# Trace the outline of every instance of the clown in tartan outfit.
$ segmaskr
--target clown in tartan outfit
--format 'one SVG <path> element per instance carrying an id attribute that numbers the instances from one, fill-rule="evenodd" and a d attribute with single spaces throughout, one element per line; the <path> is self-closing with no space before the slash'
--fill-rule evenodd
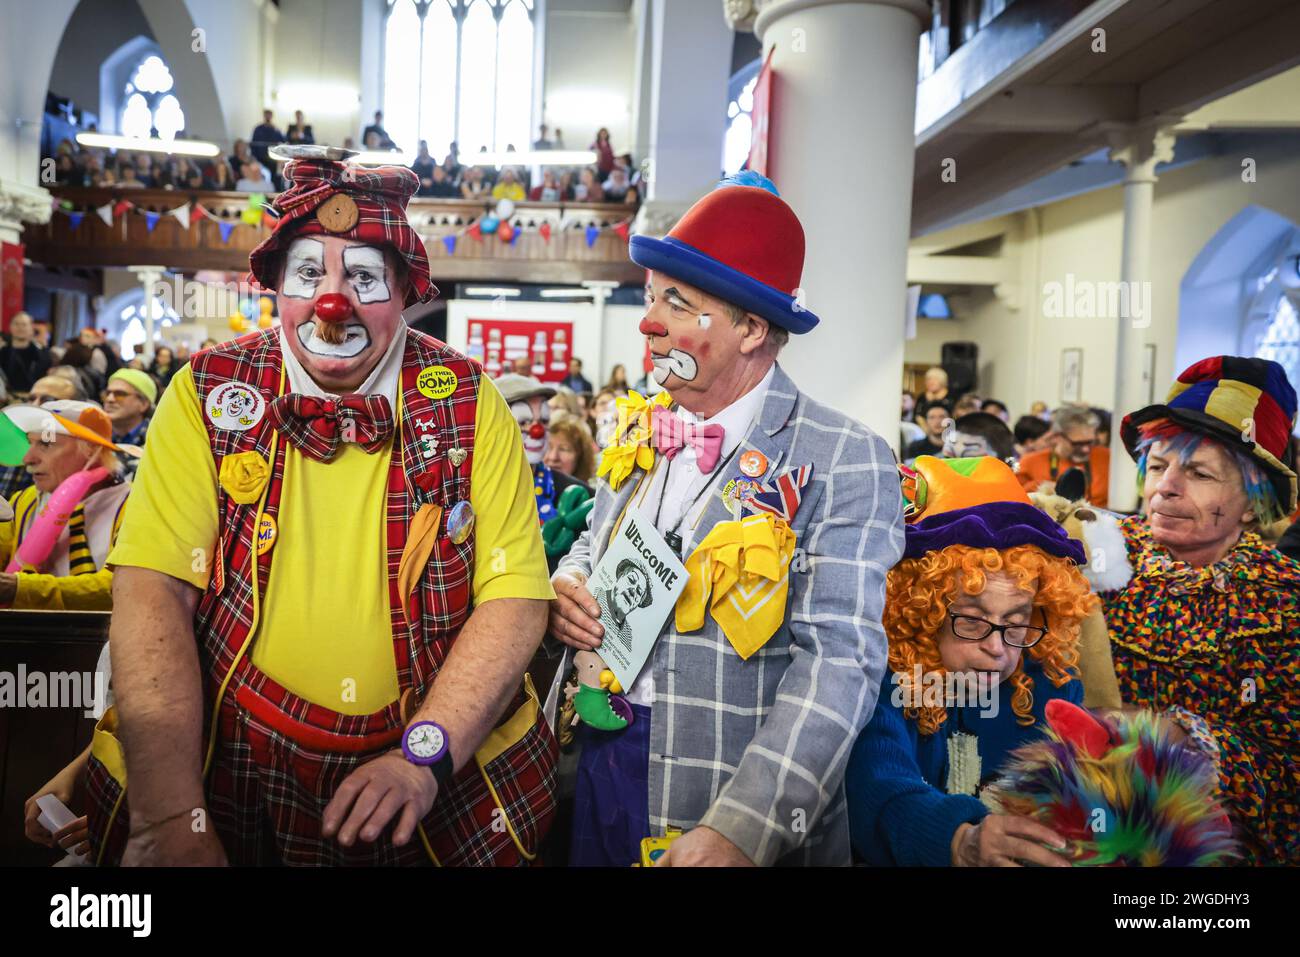
<path id="1" fill-rule="evenodd" d="M 405 168 L 356 171 L 315 155 L 289 162 L 277 229 L 249 258 L 257 282 L 278 290 L 282 325 L 199 353 L 160 404 L 154 427 L 174 456 L 152 460 L 137 479 L 144 496 L 110 560 L 124 577 L 111 634 L 116 702 L 96 730 L 89 775 L 91 840 L 99 862 L 280 864 L 519 864 L 532 860 L 553 816 L 556 748 L 524 669 L 541 637 L 550 590 L 523 448 L 504 402 L 476 364 L 437 340 L 404 327 L 401 307 L 434 296 L 422 245 L 403 212 L 418 183 Z M 408 745 L 431 721 L 446 747 L 429 761 Z M 191 547 L 211 562 L 181 565 Z"/>
<path id="2" fill-rule="evenodd" d="M 739 182 L 725 182 L 693 206 L 664 239 L 633 237 L 630 257 L 650 271 L 647 312 L 639 329 L 648 339 L 656 377 L 672 400 L 620 399 L 624 421 L 617 442 L 604 452 L 590 525 L 555 573 L 550 633 L 580 657 L 600 648 L 599 607 L 585 584 L 634 507 L 683 558 L 690 579 L 625 702 L 632 721 L 584 721 L 575 731 L 581 741 L 571 864 L 627 865 L 639 859 L 641 839 L 682 830 L 658 865 L 849 864 L 850 848 L 843 779 L 851 744 L 872 715 L 887 656 L 882 617 L 885 575 L 903 551 L 902 503 L 893 455 L 887 444 L 866 427 L 806 396 L 774 360 L 783 332 L 806 333 L 819 321 L 795 300 L 803 262 L 803 230 L 795 214 L 764 178 L 743 173 Z M 547 709 L 555 714 L 568 666 L 560 667 Z M 567 735 L 570 712 L 566 704 L 560 728 Z"/>

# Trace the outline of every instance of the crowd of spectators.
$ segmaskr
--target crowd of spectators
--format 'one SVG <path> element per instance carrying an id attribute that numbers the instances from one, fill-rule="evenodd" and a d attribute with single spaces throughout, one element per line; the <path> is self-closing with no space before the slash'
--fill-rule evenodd
<path id="1" fill-rule="evenodd" d="M 62 140 L 53 156 L 55 185 L 79 187 L 238 191 L 252 193 L 275 193 L 284 187 L 279 165 L 269 154 L 270 148 L 280 143 L 314 144 L 314 132 L 301 111 L 295 111 L 294 122 L 281 131 L 275 124 L 273 111 L 267 110 L 247 140 L 237 139 L 229 154 L 203 158 L 82 147 L 69 140 Z M 482 166 L 463 162 L 455 142 L 440 163 L 430 152 L 426 141 L 421 140 L 411 168 L 421 180 L 417 195 L 434 198 L 582 203 L 621 203 L 635 208 L 641 202 L 643 186 L 640 170 L 629 153 L 615 155 L 606 129 L 602 128 L 589 148 L 596 153 L 596 162 L 589 166 L 570 167 Z M 363 149 L 380 151 L 398 148 L 383 127 L 383 112 L 377 112 L 361 134 Z M 562 131 L 542 126 L 533 150 L 563 149 Z M 356 143 L 349 137 L 342 147 L 353 149 Z"/>

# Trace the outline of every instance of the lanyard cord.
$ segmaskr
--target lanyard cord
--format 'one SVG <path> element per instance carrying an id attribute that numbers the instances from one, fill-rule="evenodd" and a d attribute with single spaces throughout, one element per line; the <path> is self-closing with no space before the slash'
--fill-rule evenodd
<path id="1" fill-rule="evenodd" d="M 715 476 L 723 471 L 725 467 L 739 449 L 742 443 L 738 443 L 732 450 L 715 468 L 711 473 L 706 473 L 704 485 L 691 500 L 671 530 L 665 533 L 665 539 L 672 545 L 671 539 L 675 537 L 680 542 L 679 531 L 686 519 L 699 502 L 712 488 L 716 480 Z M 665 496 L 667 491 L 672 463 L 669 459 L 665 472 L 663 485 L 656 511 L 654 524 L 658 529 Z"/>

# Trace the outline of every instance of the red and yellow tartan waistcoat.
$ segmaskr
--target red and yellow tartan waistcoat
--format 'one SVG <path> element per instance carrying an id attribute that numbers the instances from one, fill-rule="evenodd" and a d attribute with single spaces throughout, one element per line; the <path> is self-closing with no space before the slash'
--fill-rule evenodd
<path id="1" fill-rule="evenodd" d="M 421 504 L 428 502 L 445 507 L 470 498 L 479 369 L 468 359 L 434 339 L 410 329 L 400 374 L 400 420 L 392 445 L 386 504 L 386 556 L 391 622 L 399 687 L 423 698 L 471 610 L 475 535 L 458 545 L 441 533 L 406 610 L 398 591 L 397 572 L 410 524 Z M 263 514 L 278 519 L 286 445 L 265 415 L 249 430 L 218 429 L 205 419 L 217 472 L 225 456 L 254 450 L 270 464 L 270 477 L 261 500 L 241 505 L 218 486 L 219 541 L 210 583 L 196 610 L 195 631 L 210 702 L 256 626 L 276 548 L 256 556 L 258 522 Z M 210 393 L 227 382 L 238 382 L 259 390 L 266 404 L 281 394 L 283 373 L 278 330 L 266 330 L 197 354 L 190 363 L 200 404 L 205 404 Z M 421 369 L 442 365 L 457 376 L 455 391 L 445 399 L 431 400 L 418 390 L 416 381 Z M 453 468 L 447 456 L 452 447 L 467 452 L 460 468 Z M 257 563 L 256 584 L 251 571 L 254 557 Z"/>

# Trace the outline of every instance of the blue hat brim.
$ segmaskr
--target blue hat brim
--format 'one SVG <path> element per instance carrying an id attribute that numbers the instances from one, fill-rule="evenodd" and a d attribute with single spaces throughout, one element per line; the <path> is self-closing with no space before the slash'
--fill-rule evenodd
<path id="1" fill-rule="evenodd" d="M 672 237 L 659 238 L 637 235 L 630 240 L 629 254 L 632 261 L 645 268 L 662 272 L 758 315 L 794 334 L 810 332 L 820 321 L 815 314 L 796 304 L 794 297 L 746 275 L 710 257 L 699 250 Z"/>

